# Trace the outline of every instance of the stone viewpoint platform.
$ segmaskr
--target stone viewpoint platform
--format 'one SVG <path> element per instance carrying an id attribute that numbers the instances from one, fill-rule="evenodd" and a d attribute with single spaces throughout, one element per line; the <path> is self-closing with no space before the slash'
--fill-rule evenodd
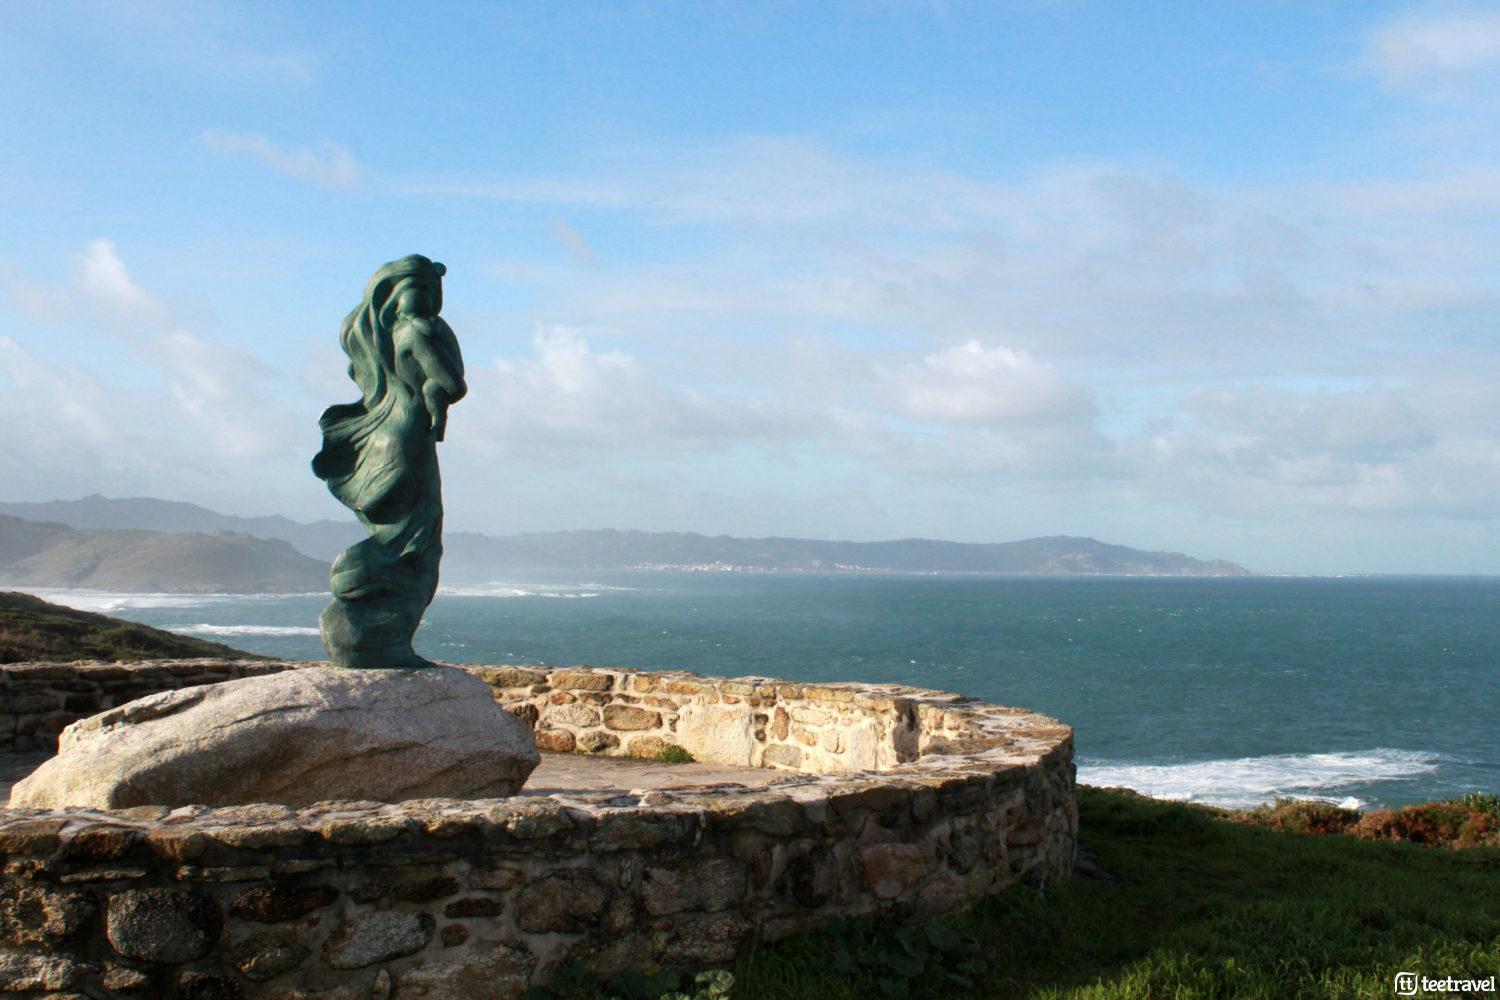
<path id="1" fill-rule="evenodd" d="M 300 808 L 272 805 L 94 810 L 0 810 L 0 990 L 93 996 L 216 997 L 347 1000 L 516 998 L 570 956 L 609 971 L 660 964 L 700 968 L 728 964 L 745 948 L 841 917 L 880 913 L 905 916 L 944 912 L 1018 882 L 1051 883 L 1072 869 L 1076 836 L 1071 729 L 1047 717 L 937 692 L 897 686 L 706 678 L 683 673 L 475 666 L 499 703 L 533 728 L 544 759 L 521 794 L 504 800 L 418 799 L 395 803 L 327 801 Z M 208 660 L 141 664 L 13 665 L 0 667 L 0 749 L 35 764 L 67 722 L 157 691 L 303 667 L 309 664 Z M 669 765 L 646 761 L 671 744 L 688 750 L 701 764 Z"/>

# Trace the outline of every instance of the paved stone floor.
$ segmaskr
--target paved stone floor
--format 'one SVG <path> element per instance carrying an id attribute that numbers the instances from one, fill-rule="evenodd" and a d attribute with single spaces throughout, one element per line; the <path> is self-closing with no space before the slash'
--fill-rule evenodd
<path id="1" fill-rule="evenodd" d="M 625 792 L 712 785 L 735 784 L 752 787 L 766 786 L 794 776 L 782 771 L 695 762 L 687 764 L 667 764 L 624 758 L 593 757 L 574 754 L 543 752 L 541 762 L 522 790 L 522 795 L 545 795 L 582 791 Z M 45 753 L 0 754 L 0 806 L 8 800 L 10 788 L 49 757 Z"/>
<path id="2" fill-rule="evenodd" d="M 545 795 L 569 791 L 612 791 L 625 792 L 711 785 L 736 784 L 752 787 L 762 787 L 795 776 L 783 771 L 697 762 L 686 764 L 666 764 L 627 758 L 594 757 L 575 754 L 543 752 L 540 764 L 523 787 L 522 794 Z"/>

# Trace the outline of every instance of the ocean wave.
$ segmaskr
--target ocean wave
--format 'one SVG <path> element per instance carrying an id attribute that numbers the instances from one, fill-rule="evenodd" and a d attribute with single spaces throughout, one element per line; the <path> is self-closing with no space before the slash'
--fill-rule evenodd
<path id="1" fill-rule="evenodd" d="M 248 595 L 151 593 L 123 593 L 83 590 L 65 590 L 50 588 L 30 588 L 25 591 L 52 603 L 79 610 L 106 614 L 126 609 L 149 608 L 201 607 L 232 600 L 244 600 Z"/>
<path id="2" fill-rule="evenodd" d="M 326 592 L 260 594 L 222 593 L 115 592 L 98 590 L 39 587 L 8 587 L 39 597 L 52 603 L 84 611 L 108 614 L 127 609 L 188 608 L 208 606 L 230 602 L 261 601 L 275 601 L 312 596 L 327 596 Z"/>
<path id="3" fill-rule="evenodd" d="M 1213 760 L 1177 764 L 1079 763 L 1078 782 L 1101 787 L 1125 787 L 1158 798 L 1246 809 L 1284 797 L 1334 803 L 1347 808 L 1360 808 L 1368 803 L 1349 793 L 1351 788 L 1377 782 L 1398 781 L 1436 773 L 1440 759 L 1437 753 L 1376 747 L 1370 750 L 1296 755 L 1292 754 Z"/>
<path id="4" fill-rule="evenodd" d="M 203 623 L 166 626 L 169 631 L 186 634 L 205 635 L 261 635 L 270 636 L 319 635 L 319 629 L 315 627 L 301 626 L 247 625 L 215 625 Z"/>
<path id="5" fill-rule="evenodd" d="M 473 597 L 491 597 L 594 598 L 601 596 L 602 592 L 634 589 L 630 588 L 585 584 L 539 585 L 523 584 L 518 585 L 494 583 L 476 586 L 441 587 L 438 592 L 443 595 Z"/>

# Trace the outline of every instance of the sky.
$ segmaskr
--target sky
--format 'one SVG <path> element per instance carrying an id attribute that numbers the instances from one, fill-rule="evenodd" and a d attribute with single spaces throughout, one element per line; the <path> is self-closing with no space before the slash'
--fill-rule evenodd
<path id="1" fill-rule="evenodd" d="M 245 515 L 349 517 L 308 470 L 323 407 L 357 398 L 338 346 L 338 326 L 379 264 L 415 251 L 446 263 L 444 314 L 462 343 L 470 386 L 440 447 L 448 527 L 497 533 L 605 527 L 867 540 L 918 536 L 984 542 L 1064 533 L 1236 562 L 1267 573 L 1500 573 L 1500 5 L 1356 3 L 895 2 L 96 4 L 19 1 L 0 8 L 0 500 L 153 495 Z"/>

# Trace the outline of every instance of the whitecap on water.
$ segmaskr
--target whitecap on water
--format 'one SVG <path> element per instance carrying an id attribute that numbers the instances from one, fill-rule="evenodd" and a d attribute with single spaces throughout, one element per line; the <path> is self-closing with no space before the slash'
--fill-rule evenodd
<path id="1" fill-rule="evenodd" d="M 325 592 L 261 594 L 211 593 L 114 592 L 97 590 L 30 587 L 11 587 L 7 588 L 34 595 L 52 603 L 84 611 L 109 614 L 128 609 L 181 608 L 203 607 L 230 602 L 263 601 L 277 601 L 313 596 L 327 597 Z"/>
<path id="2" fill-rule="evenodd" d="M 533 592 L 523 588 L 494 586 L 487 585 L 475 587 L 455 587 L 443 586 L 439 588 L 438 594 L 448 596 L 479 597 L 520 597 L 531 596 Z"/>
<path id="3" fill-rule="evenodd" d="M 169 631 L 186 634 L 219 636 L 217 635 L 263 635 L 270 636 L 319 635 L 319 629 L 315 627 L 298 626 L 250 625 L 215 625 L 203 623 L 197 624 L 172 625 L 166 627 Z"/>
<path id="4" fill-rule="evenodd" d="M 126 609 L 144 608 L 202 607 L 230 600 L 246 600 L 248 595 L 211 594 L 125 593 L 85 590 L 68 590 L 48 588 L 29 588 L 24 591 L 52 603 L 79 610 L 107 614 Z"/>
<path id="5" fill-rule="evenodd" d="M 1196 802 L 1233 808 L 1248 808 L 1286 797 L 1334 803 L 1347 808 L 1359 808 L 1367 803 L 1348 793 L 1352 786 L 1405 779 L 1436 773 L 1440 759 L 1437 753 L 1376 747 L 1369 750 L 1311 754 L 1287 754 L 1169 764 L 1136 764 L 1112 762 L 1079 763 L 1078 782 L 1099 787 L 1124 787 L 1161 799 Z"/>
<path id="6" fill-rule="evenodd" d="M 439 588 L 439 594 L 452 596 L 487 597 L 596 598 L 606 591 L 623 591 L 636 589 L 587 583 L 573 584 L 514 584 L 497 582 L 479 585 L 445 586 Z"/>

